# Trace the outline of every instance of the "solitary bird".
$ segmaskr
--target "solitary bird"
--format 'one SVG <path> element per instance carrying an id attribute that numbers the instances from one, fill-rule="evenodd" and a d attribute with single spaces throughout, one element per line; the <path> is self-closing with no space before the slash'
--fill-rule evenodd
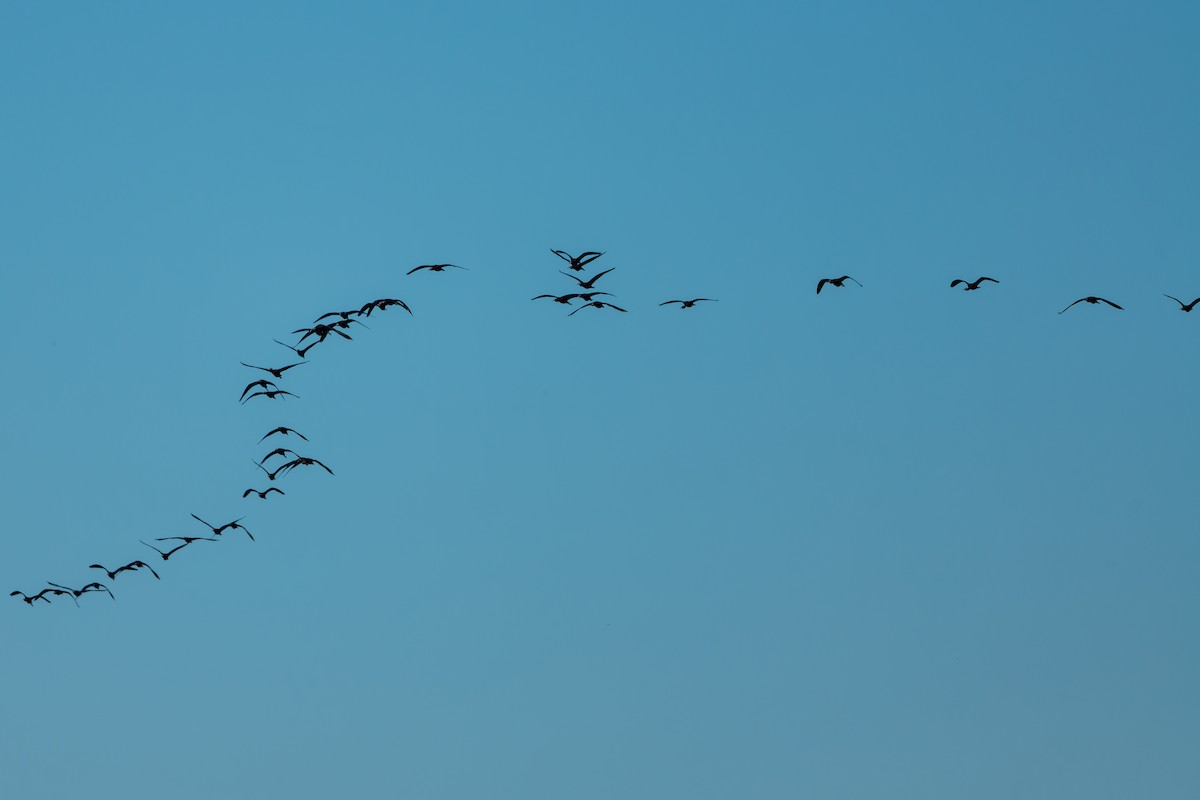
<path id="1" fill-rule="evenodd" d="M 268 390 L 255 392 L 244 398 L 241 402 L 244 404 L 250 400 L 257 396 L 265 396 L 269 399 L 275 399 L 283 395 L 291 396 L 299 399 L 299 396 L 285 390 L 280 390 Z"/>
<path id="2" fill-rule="evenodd" d="M 208 541 L 218 541 L 215 539 L 200 537 L 184 537 L 191 539 L 170 550 L 165 552 L 152 545 L 141 540 L 138 540 L 143 544 L 159 553 L 164 561 L 168 560 L 170 556 L 194 542 L 199 540 Z"/>
<path id="3" fill-rule="evenodd" d="M 430 264 L 428 265 L 420 265 L 409 271 L 405 274 L 410 275 L 420 270 L 425 269 L 436 272 L 441 272 L 448 268 L 466 269 L 467 268 L 452 264 Z"/>
<path id="4" fill-rule="evenodd" d="M 716 301 L 715 299 L 707 298 L 698 298 L 691 300 L 668 300 L 658 305 L 662 306 L 674 303 L 679 303 L 682 309 L 694 307 L 695 303 L 702 301 Z"/>
<path id="5" fill-rule="evenodd" d="M 286 493 L 276 487 L 270 487 L 266 490 L 260 491 L 252 488 L 246 489 L 243 494 L 243 498 L 247 497 L 251 494 L 257 494 L 260 499 L 265 499 L 268 494 L 272 492 L 276 492 L 282 495 Z"/>
<path id="6" fill-rule="evenodd" d="M 283 435 L 294 434 L 307 442 L 307 438 L 295 430 L 287 427 L 280 426 L 270 431 L 259 440 L 260 443 L 270 436 L 277 434 Z"/>
<path id="7" fill-rule="evenodd" d="M 577 308 L 566 316 L 571 316 L 588 307 L 593 307 L 598 308 L 609 307 L 621 312 L 626 312 L 626 309 L 621 308 L 612 304 L 601 301 L 591 301 Z"/>
<path id="8" fill-rule="evenodd" d="M 141 560 L 137 560 L 111 571 L 99 564 L 95 564 L 89 565 L 89 568 L 95 568 L 100 569 L 106 573 L 110 580 L 115 580 L 117 575 L 124 571 L 135 571 L 142 568 L 146 569 L 157 579 L 161 578 L 153 569 L 150 565 Z"/>
<path id="9" fill-rule="evenodd" d="M 817 283 L 816 293 L 819 294 L 826 283 L 827 283 L 839 288 L 843 288 L 845 280 L 850 280 L 862 287 L 862 284 L 851 276 L 845 275 L 838 278 L 823 278 Z"/>
<path id="10" fill-rule="evenodd" d="M 262 379 L 257 381 L 252 382 L 245 387 L 239 399 L 244 401 L 248 392 L 255 387 L 266 389 L 269 387 L 278 389 L 278 385 L 273 382 L 266 379 Z"/>
<path id="11" fill-rule="evenodd" d="M 569 263 L 569 268 L 574 271 L 582 271 L 584 266 L 602 256 L 603 252 L 590 251 L 584 252 L 577 256 L 572 256 L 567 252 L 560 250 L 551 249 L 551 252 L 558 256 Z"/>
<path id="12" fill-rule="evenodd" d="M 400 306 L 412 316 L 412 310 L 404 301 L 393 298 L 382 298 L 365 304 L 358 313 L 369 317 L 374 310 L 383 311 L 392 306 Z"/>
<path id="13" fill-rule="evenodd" d="M 1200 302 L 1200 298 L 1195 299 L 1190 304 L 1185 304 L 1177 298 L 1164 294 L 1164 296 L 1177 302 L 1180 306 L 1182 312 L 1189 312 Z"/>
<path id="14" fill-rule="evenodd" d="M 589 289 L 594 289 L 594 284 L 599 278 L 616 268 L 610 268 L 596 274 L 586 281 L 584 281 L 575 276 L 565 272 L 559 271 L 562 274 L 573 279 L 578 283 L 580 288 Z"/>
<path id="15" fill-rule="evenodd" d="M 1099 302 L 1103 302 L 1116 309 L 1123 310 L 1122 307 L 1106 299 L 1094 296 L 1088 296 L 1075 301 L 1058 313 L 1062 314 L 1071 307 L 1080 302 L 1086 302 L 1093 305 Z"/>
<path id="16" fill-rule="evenodd" d="M 956 279 L 951 282 L 950 287 L 953 288 L 960 284 L 964 284 L 964 291 L 969 291 L 978 290 L 982 282 L 987 281 L 998 283 L 1000 281 L 987 277 L 981 277 L 972 283 L 962 279 Z"/>
<path id="17" fill-rule="evenodd" d="M 279 368 L 268 368 L 246 364 L 245 362 L 238 362 L 245 366 L 265 371 L 271 374 L 276 378 L 280 379 L 283 377 L 282 372 L 303 364 L 307 362 L 300 362 Z"/>

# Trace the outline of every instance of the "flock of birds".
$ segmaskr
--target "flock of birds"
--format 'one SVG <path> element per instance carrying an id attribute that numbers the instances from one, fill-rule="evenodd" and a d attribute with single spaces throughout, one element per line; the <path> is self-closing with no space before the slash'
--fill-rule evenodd
<path id="1" fill-rule="evenodd" d="M 293 344 L 273 340 L 292 351 L 302 360 L 279 367 L 266 367 L 239 362 L 245 367 L 267 373 L 274 381 L 264 377 L 248 382 L 238 399 L 243 405 L 259 397 L 269 400 L 299 396 L 278 386 L 288 371 L 308 363 L 307 353 L 333 336 L 352 341 L 349 330 L 354 324 L 365 327 L 360 318 L 398 306 L 412 316 L 412 310 L 402 299 L 379 298 L 354 309 L 328 312 L 316 318 L 312 324 L 291 331 L 301 337 Z M 559 272 L 575 281 L 581 292 L 536 295 L 532 300 L 548 299 L 573 308 L 566 316 L 572 316 L 585 308 L 608 309 L 627 314 L 627 309 L 596 297 L 616 297 L 612 293 L 595 289 L 597 282 L 615 269 L 610 267 L 585 279 L 575 274 L 603 256 L 603 252 L 587 251 L 575 256 L 565 251 L 551 249 L 552 253 L 566 262 L 571 272 Z M 316 467 L 333 476 L 333 470 L 321 461 L 285 447 L 276 447 L 254 463 L 270 482 L 266 488 L 247 488 L 242 494 L 243 500 L 253 495 L 263 501 L 273 494 L 284 496 L 285 492 L 273 483 L 300 467 Z M 166 562 L 174 555 L 198 542 L 216 543 L 227 531 L 241 531 L 253 542 L 254 536 L 242 523 L 244 516 L 219 525 L 213 525 L 193 513 L 192 517 L 208 531 L 206 535 L 160 537 L 155 542 L 180 542 L 164 549 L 143 540 L 138 540 Z M 45 587 L 32 594 L 16 589 L 9 594 L 32 607 L 40 601 L 49 604 L 52 598 L 67 597 L 76 604 L 86 594 L 103 593 L 116 600 L 109 584 L 91 580 L 78 588 L 47 581 Z M 99 563 L 89 564 L 88 569 L 101 570 L 111 583 L 124 573 L 145 571 L 160 581 L 160 574 L 145 560 L 135 559 L 111 569 Z M 257 441 L 260 445 L 272 436 L 294 437 L 305 442 L 310 441 L 296 429 L 281 425 L 270 430 Z M 815 287 L 818 296 L 826 286 L 845 288 L 846 280 L 863 287 L 857 279 L 845 275 L 820 279 Z M 995 278 L 982 276 L 973 281 L 953 279 L 950 288 L 962 286 L 964 291 L 978 291 L 985 282 L 1000 284 Z M 678 304 L 681 310 L 694 307 L 701 302 L 717 302 L 714 298 L 699 297 L 690 299 L 671 299 L 659 303 L 659 307 Z M 1076 300 L 1057 313 L 1062 314 L 1079 303 L 1106 304 L 1114 309 L 1123 310 L 1122 306 L 1102 297 L 1086 296 Z M 422 264 L 405 273 L 410 276 L 420 271 L 443 272 L 449 269 L 468 269 L 457 264 Z M 1163 295 L 1179 304 L 1183 312 L 1191 312 L 1200 302 L 1200 296 L 1188 303 L 1169 295 Z M 274 458 L 285 459 L 282 463 L 267 465 Z M 575 300 L 583 300 L 581 305 L 571 306 Z"/>

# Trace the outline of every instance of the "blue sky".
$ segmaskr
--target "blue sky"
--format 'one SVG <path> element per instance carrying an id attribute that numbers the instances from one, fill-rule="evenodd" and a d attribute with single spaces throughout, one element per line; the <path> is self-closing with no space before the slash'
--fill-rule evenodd
<path id="1" fill-rule="evenodd" d="M 7 658 L 0 662 L 0 794 L 17 797 L 596 797 L 1194 798 L 1200 786 L 1194 755 L 1197 579 L 1195 369 L 1200 320 L 1161 296 L 1199 296 L 1197 8 L 1185 3 L 869 4 L 553 3 L 6 4 L 0 10 L 0 258 L 8 388 L 0 397 L 5 523 L 0 571 L 6 591 L 95 580 L 87 565 L 153 557 L 163 577 L 122 574 L 106 596 L 30 609 L 13 599 L 3 606 Z M 290 331 L 378 297 L 402 297 L 414 310 L 373 315 L 351 342 L 329 341 L 279 383 L 300 399 L 236 401 L 256 365 L 291 364 Z M 278 482 L 288 496 L 243 500 L 274 425 L 294 426 L 337 475 L 298 470 Z M 531 296 L 573 289 L 551 249 L 604 251 L 602 288 L 627 312 L 567 309 Z M 232 534 L 163 562 L 137 540 L 204 533 L 191 513 L 219 523 L 244 515 L 256 542 Z M 845 274 L 864 284 L 814 293 L 817 279 Z M 983 274 L 1001 282 L 967 294 L 947 284 Z M 1124 311 L 1083 304 L 1056 312 L 1085 294 L 1112 298 Z M 681 311 L 658 302 L 697 295 L 720 301 Z M 468 271 L 404 273 L 430 261 L 463 264 Z"/>

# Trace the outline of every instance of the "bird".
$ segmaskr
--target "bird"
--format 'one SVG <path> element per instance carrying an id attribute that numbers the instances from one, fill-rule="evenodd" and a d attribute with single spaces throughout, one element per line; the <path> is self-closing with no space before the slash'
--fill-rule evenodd
<path id="1" fill-rule="evenodd" d="M 369 317 L 374 310 L 383 311 L 389 307 L 398 305 L 412 315 L 411 309 L 404 301 L 393 298 L 382 298 L 365 304 L 358 313 Z"/>
<path id="2" fill-rule="evenodd" d="M 420 270 L 425 269 L 436 272 L 441 272 L 448 268 L 468 269 L 467 268 L 452 264 L 431 264 L 427 265 L 421 265 L 414 268 L 405 274 L 410 275 Z"/>
<path id="3" fill-rule="evenodd" d="M 836 287 L 841 288 L 843 287 L 846 280 L 850 280 L 862 287 L 862 284 L 851 276 L 845 275 L 838 278 L 823 278 L 817 283 L 816 293 L 819 294 L 826 283 L 828 283 Z"/>
<path id="4" fill-rule="evenodd" d="M 41 593 L 51 594 L 55 596 L 65 595 L 71 598 L 78 608 L 78 601 L 74 591 L 65 587 L 59 587 L 57 588 L 45 588 Z M 57 585 L 50 582 L 49 587 L 54 587 Z"/>
<path id="5" fill-rule="evenodd" d="M 569 263 L 569 269 L 576 271 L 582 271 L 584 266 L 602 256 L 603 252 L 590 251 L 584 252 L 577 256 L 572 256 L 567 252 L 560 250 L 551 249 L 551 252 Z"/>
<path id="6" fill-rule="evenodd" d="M 280 379 L 283 377 L 282 372 L 303 364 L 307 362 L 298 362 L 284 367 L 274 368 L 261 367 L 247 364 L 244 362 L 238 362 L 245 366 L 265 371 L 271 374 L 276 378 Z"/>
<path id="7" fill-rule="evenodd" d="M 594 289 L 594 284 L 599 278 L 616 268 L 609 268 L 593 276 L 585 282 L 576 276 L 570 274 L 559 270 L 560 274 L 562 274 L 573 279 L 579 284 L 580 288 L 589 289 Z"/>
<path id="8" fill-rule="evenodd" d="M 972 283 L 962 279 L 956 279 L 951 282 L 950 287 L 953 288 L 960 284 L 964 284 L 964 291 L 969 291 L 978 290 L 982 282 L 987 281 L 998 283 L 1000 282 L 998 280 L 988 277 L 981 277 Z"/>
<path id="9" fill-rule="evenodd" d="M 190 537 L 192 541 L 187 541 L 180 545 L 165 552 L 160 550 L 156 547 L 147 543 L 142 540 L 138 540 L 143 544 L 159 553 L 164 562 L 168 560 L 170 556 L 189 545 L 194 541 L 200 540 L 209 541 L 218 541 L 215 539 L 210 539 L 202 537 Z"/>
<path id="10" fill-rule="evenodd" d="M 262 379 L 248 384 L 243 391 L 239 400 L 244 400 L 247 394 L 252 388 L 259 387 L 263 389 L 270 387 L 278 389 L 278 386 L 273 382 L 266 379 Z"/>
<path id="11" fill-rule="evenodd" d="M 348 340 L 353 338 L 336 327 L 337 323 L 327 325 L 319 323 L 310 328 L 303 328 L 295 330 L 291 333 L 302 333 L 304 334 L 297 343 L 297 346 L 310 336 L 314 335 L 318 336 L 318 343 L 323 342 L 330 333 L 334 333 Z"/>
<path id="12" fill-rule="evenodd" d="M 1093 305 L 1102 302 L 1107 304 L 1118 310 L 1123 310 L 1122 307 L 1106 299 L 1094 296 L 1088 296 L 1075 301 L 1058 313 L 1062 314 L 1071 307 L 1080 302 L 1086 302 Z"/>
<path id="13" fill-rule="evenodd" d="M 261 491 L 251 488 L 245 490 L 242 496 L 244 499 L 253 493 L 258 495 L 260 499 L 265 499 L 268 494 L 272 492 L 276 492 L 285 496 L 285 492 L 275 487 L 270 487 L 266 490 Z"/>
<path id="14" fill-rule="evenodd" d="M 20 595 L 21 599 L 27 604 L 31 606 L 38 600 L 42 600 L 50 604 L 50 599 L 44 596 L 53 590 L 48 589 L 44 589 L 33 596 L 27 595 L 23 592 L 19 591 L 14 591 L 10 592 L 10 596 L 16 596 Z"/>
<path id="15" fill-rule="evenodd" d="M 191 514 L 192 517 L 206 526 L 211 530 L 214 536 L 219 536 L 227 529 L 233 530 L 240 529 L 247 533 L 251 540 L 255 539 L 246 528 L 238 523 L 246 517 L 242 517 L 218 527 L 211 524 L 203 520 L 194 514 Z"/>
<path id="16" fill-rule="evenodd" d="M 334 316 L 339 316 L 343 320 L 348 320 L 351 315 L 361 315 L 361 311 L 352 309 L 347 311 L 337 311 L 325 313 L 314 320 L 314 324 L 317 323 L 326 318 Z"/>
<path id="17" fill-rule="evenodd" d="M 681 309 L 694 307 L 695 303 L 702 301 L 716 301 L 715 299 L 707 298 L 697 298 L 692 300 L 671 300 L 658 304 L 661 306 L 667 305 L 673 303 L 677 303 L 681 304 Z"/>
<path id="18" fill-rule="evenodd" d="M 253 463 L 267 474 L 269 480 L 273 481 L 284 471 L 282 468 L 278 469 L 273 472 L 270 471 L 257 462 L 252 462 Z"/>
<path id="19" fill-rule="evenodd" d="M 277 339 L 273 339 L 273 341 L 295 352 L 300 358 L 305 358 L 308 351 L 320 342 L 312 342 L 309 346 L 302 348 L 298 348 L 294 346 L 281 342 Z"/>
<path id="20" fill-rule="evenodd" d="M 168 541 L 177 540 L 182 541 L 186 544 L 190 544 L 194 541 L 202 540 L 211 541 L 219 541 L 215 538 L 205 537 L 196 537 L 179 536 L 175 537 L 165 537 L 157 538 L 156 541 Z"/>
<path id="21" fill-rule="evenodd" d="M 276 449 L 267 454 L 259 463 L 260 466 L 264 465 L 267 460 L 272 457 L 277 455 L 284 456 L 291 454 L 295 456 L 299 456 L 299 454 L 287 448 L 276 448 Z"/>
<path id="22" fill-rule="evenodd" d="M 295 430 L 287 427 L 280 426 L 270 431 L 259 440 L 260 443 L 272 435 L 279 434 L 283 435 L 294 434 L 307 442 L 307 438 Z"/>
<path id="23" fill-rule="evenodd" d="M 89 568 L 95 568 L 100 569 L 106 573 L 110 580 L 115 580 L 117 575 L 124 571 L 135 571 L 141 568 L 145 568 L 157 579 L 162 579 L 153 569 L 150 565 L 141 560 L 137 560 L 111 571 L 99 564 L 95 564 L 89 565 Z"/>
<path id="24" fill-rule="evenodd" d="M 571 316 L 588 307 L 594 307 L 598 308 L 609 307 L 621 312 L 625 312 L 627 310 L 602 301 L 591 301 L 577 308 L 567 316 Z"/>
<path id="25" fill-rule="evenodd" d="M 106 591 L 115 602 L 115 597 L 106 585 L 96 582 L 87 584 L 81 588 L 76 590 L 69 587 L 57 584 L 52 582 L 48 582 L 50 586 L 66 590 L 72 593 L 74 597 L 78 598 L 83 594 L 95 591 Z"/>
<path id="26" fill-rule="evenodd" d="M 290 470 L 300 466 L 306 466 L 315 465 L 319 466 L 332 475 L 334 475 L 333 471 L 321 462 L 315 459 L 306 457 L 297 457 L 297 458 L 281 466 L 279 471 Z"/>
<path id="27" fill-rule="evenodd" d="M 270 390 L 268 391 L 258 391 L 251 394 L 240 402 L 244 404 L 254 397 L 259 396 L 265 396 L 269 399 L 275 399 L 283 395 L 291 396 L 299 399 L 299 396 L 285 390 Z"/>
<path id="28" fill-rule="evenodd" d="M 546 294 L 538 295 L 530 300 L 534 300 L 546 298 L 552 299 L 554 302 L 566 305 L 570 305 L 572 300 L 581 296 L 580 294 L 576 293 L 562 295 Z"/>
<path id="29" fill-rule="evenodd" d="M 1177 298 L 1165 294 L 1163 296 L 1173 300 L 1179 304 L 1182 312 L 1189 312 L 1200 302 L 1200 298 L 1197 298 L 1188 304 L 1185 304 Z"/>

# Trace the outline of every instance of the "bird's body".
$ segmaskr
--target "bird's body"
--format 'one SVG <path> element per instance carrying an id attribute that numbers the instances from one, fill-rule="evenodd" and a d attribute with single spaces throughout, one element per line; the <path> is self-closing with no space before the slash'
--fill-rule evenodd
<path id="1" fill-rule="evenodd" d="M 953 288 L 960 284 L 964 284 L 964 291 L 971 291 L 978 290 L 980 287 L 982 282 L 987 281 L 993 282 L 998 284 L 1000 282 L 990 277 L 980 277 L 974 283 L 961 279 L 956 279 L 951 282 L 950 287 Z"/>
<path id="2" fill-rule="evenodd" d="M 674 303 L 679 303 L 681 309 L 694 307 L 697 302 L 706 301 L 716 301 L 715 299 L 707 298 L 697 298 L 690 300 L 668 300 L 658 305 L 662 306 Z"/>
<path id="3" fill-rule="evenodd" d="M 825 284 L 829 284 L 842 289 L 846 280 L 850 280 L 862 287 L 860 282 L 848 275 L 844 275 L 837 278 L 823 278 L 819 280 L 816 289 L 816 294 L 820 293 Z"/>
<path id="4" fill-rule="evenodd" d="M 1123 310 L 1122 307 L 1113 302 L 1103 298 L 1094 296 L 1088 296 L 1075 301 L 1058 313 L 1061 314 L 1078 303 L 1082 302 L 1086 302 L 1093 305 L 1102 302 L 1118 310 Z"/>

